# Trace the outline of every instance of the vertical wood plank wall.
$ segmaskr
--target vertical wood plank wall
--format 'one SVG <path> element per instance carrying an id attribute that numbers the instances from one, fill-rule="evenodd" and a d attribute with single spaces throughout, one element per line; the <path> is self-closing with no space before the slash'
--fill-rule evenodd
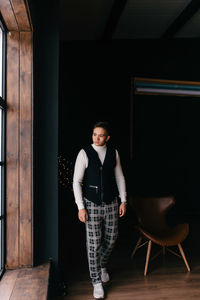
<path id="1" fill-rule="evenodd" d="M 25 266 L 30 266 L 33 264 L 32 225 L 32 32 L 9 32 L 7 40 L 7 46 L 8 60 L 7 69 L 8 73 L 7 82 L 7 86 L 12 88 L 7 89 L 7 176 L 7 252 L 7 268 L 13 268 Z M 11 59 L 14 62 L 10 64 Z"/>
<path id="2" fill-rule="evenodd" d="M 32 244 L 32 32 L 20 32 L 20 78 L 19 85 L 20 91 L 19 130 L 19 161 L 20 165 L 19 184 L 19 201 L 20 205 L 19 210 L 19 251 L 20 266 L 25 266 L 32 265 L 32 253 L 33 249 Z"/>
<path id="3" fill-rule="evenodd" d="M 33 266 L 33 204 L 32 205 L 33 194 L 32 189 L 33 185 L 32 164 L 33 150 L 32 139 L 33 135 L 32 128 L 33 119 L 32 110 L 32 89 L 33 66 L 32 27 L 30 23 L 30 17 L 27 8 L 27 4 L 26 0 L 1 0 L 0 3 L 1 14 L 8 29 L 7 38 L 7 107 L 6 134 L 6 161 L 7 165 L 6 170 L 6 232 L 6 265 L 7 269 L 13 269 L 21 267 Z"/>
<path id="4" fill-rule="evenodd" d="M 6 245 L 7 251 L 7 260 L 6 264 L 10 267 L 14 268 L 19 265 L 19 246 L 18 242 L 19 224 L 18 220 L 19 206 L 19 158 L 18 160 L 19 152 L 18 138 L 19 126 L 19 50 L 19 32 L 14 31 L 7 35 L 7 87 L 11 86 L 13 88 L 7 88 L 7 107 L 6 149 L 7 155 L 6 159 L 7 167 L 6 166 L 7 174 L 6 173 L 7 180 L 6 199 L 7 205 L 6 209 L 7 213 L 6 225 L 7 229 L 7 240 Z M 9 63 L 10 61 L 15 63 Z"/>

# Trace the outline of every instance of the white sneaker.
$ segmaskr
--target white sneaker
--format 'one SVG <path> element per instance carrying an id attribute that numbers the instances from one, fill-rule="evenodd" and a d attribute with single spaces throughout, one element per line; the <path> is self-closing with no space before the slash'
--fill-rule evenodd
<path id="1" fill-rule="evenodd" d="M 107 283 L 110 279 L 109 275 L 106 268 L 101 268 L 101 279 L 103 283 Z"/>
<path id="2" fill-rule="evenodd" d="M 96 299 L 103 299 L 104 297 L 104 291 L 102 283 L 96 283 L 98 284 L 93 284 L 94 289 L 93 292 L 93 297 Z"/>

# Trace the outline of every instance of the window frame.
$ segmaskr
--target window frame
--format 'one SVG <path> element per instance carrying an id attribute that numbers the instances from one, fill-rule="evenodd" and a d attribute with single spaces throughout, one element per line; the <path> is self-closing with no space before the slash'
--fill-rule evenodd
<path id="1" fill-rule="evenodd" d="M 27 267 L 32 267 L 34 263 L 34 254 L 33 209 L 33 113 L 33 29 L 29 7 L 27 0 L 16 1 L 14 7 L 10 0 L 4 0 L 0 5 L 1 14 L 7 30 L 6 37 L 6 102 L 7 104 L 6 115 L 6 183 L 10 182 L 6 186 L 6 257 L 6 270 Z"/>
<path id="2" fill-rule="evenodd" d="M 3 275 L 5 270 L 6 256 L 6 111 L 7 107 L 6 102 L 6 33 L 7 31 L 1 15 L 0 16 L 0 26 L 3 34 L 2 39 L 2 98 L 0 95 L 0 107 L 2 110 L 2 118 L 1 123 L 2 121 L 1 128 L 2 132 L 1 137 L 1 156 L 0 160 L 1 172 L 1 182 L 0 180 L 1 188 L 1 204 L 0 202 L 1 208 L 1 213 L 0 217 L 1 227 L 0 226 L 1 234 L 0 239 L 1 255 L 0 260 L 1 258 L 0 265 L 0 279 Z"/>

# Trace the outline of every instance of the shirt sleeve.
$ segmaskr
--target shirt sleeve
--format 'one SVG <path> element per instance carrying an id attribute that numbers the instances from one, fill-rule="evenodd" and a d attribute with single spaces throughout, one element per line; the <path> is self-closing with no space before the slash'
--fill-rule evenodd
<path id="1" fill-rule="evenodd" d="M 82 149 L 78 154 L 75 164 L 74 170 L 73 181 L 73 190 L 75 199 L 75 203 L 76 203 L 79 210 L 84 208 L 84 203 L 82 189 L 82 184 L 86 167 L 87 167 L 87 156 L 84 150 Z"/>
<path id="2" fill-rule="evenodd" d="M 121 199 L 121 202 L 127 202 L 127 200 L 126 185 L 125 180 L 122 169 L 119 155 L 117 149 L 116 151 L 116 160 L 115 173 L 115 177 L 117 185 L 119 191 L 119 195 Z"/>

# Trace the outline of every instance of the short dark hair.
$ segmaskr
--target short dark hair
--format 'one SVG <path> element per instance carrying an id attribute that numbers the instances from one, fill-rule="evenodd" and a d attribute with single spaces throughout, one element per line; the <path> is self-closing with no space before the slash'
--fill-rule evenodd
<path id="1" fill-rule="evenodd" d="M 110 135 L 110 130 L 109 123 L 106 121 L 98 121 L 100 122 L 96 122 L 93 127 L 93 129 L 98 128 L 96 127 L 100 127 L 104 129 L 105 131 L 106 129 L 107 135 Z"/>

